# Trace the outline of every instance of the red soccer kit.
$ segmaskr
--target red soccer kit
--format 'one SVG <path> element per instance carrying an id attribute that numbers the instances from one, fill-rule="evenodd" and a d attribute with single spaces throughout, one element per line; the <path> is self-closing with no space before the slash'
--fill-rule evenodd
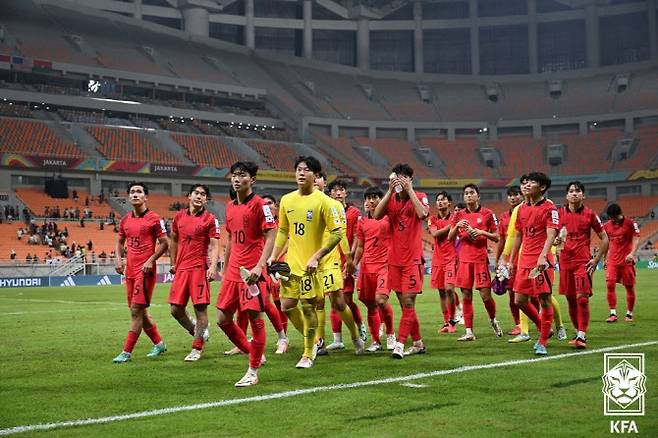
<path id="1" fill-rule="evenodd" d="M 127 249 L 127 262 L 125 271 L 128 305 L 139 304 L 149 307 L 155 283 L 156 263 L 153 262 L 151 271 L 146 274 L 142 271 L 143 264 L 154 254 L 157 239 L 166 235 L 166 230 L 164 222 L 157 213 L 147 209 L 141 215 L 137 215 L 133 212 L 126 214 L 122 219 L 119 225 L 119 236 L 126 239 Z"/>
<path id="2" fill-rule="evenodd" d="M 349 205 L 345 208 L 346 220 L 346 234 L 348 241 L 349 247 L 352 248 L 355 234 L 357 229 L 357 225 L 361 216 L 361 212 L 356 207 Z M 350 293 L 354 292 L 354 277 L 350 275 L 344 279 L 343 288 L 343 292 Z M 346 260 L 343 254 L 341 252 L 341 262 L 343 266 Z"/>
<path id="3" fill-rule="evenodd" d="M 254 297 L 248 291 L 247 286 L 242 279 L 239 271 L 242 266 L 248 269 L 255 267 L 262 254 L 264 243 L 263 235 L 264 231 L 276 228 L 276 222 L 270 208 L 261 197 L 253 193 L 240 204 L 235 200 L 226 204 L 226 228 L 231 236 L 231 250 L 216 307 L 223 310 L 233 313 L 238 309 L 242 311 L 249 310 L 260 312 L 264 311 L 265 301 L 267 297 L 267 286 L 264 278 L 256 284 L 261 292 Z"/>
<path id="4" fill-rule="evenodd" d="M 384 216 L 381 220 L 377 220 L 367 217 L 362 217 L 358 222 L 356 234 L 358 239 L 363 243 L 363 254 L 361 261 L 358 283 L 359 283 L 359 299 L 362 301 L 374 301 L 377 294 L 389 295 L 390 290 L 388 286 L 388 256 L 390 241 L 390 230 L 388 217 Z"/>
<path id="5" fill-rule="evenodd" d="M 533 279 L 527 278 L 531 270 L 537 266 L 537 262 L 547 239 L 547 228 L 559 229 L 559 214 L 554 204 L 546 199 L 542 199 L 534 205 L 527 203 L 522 204 L 519 208 L 515 225 L 517 232 L 522 233 L 522 248 L 518 263 L 518 271 L 513 289 L 515 293 L 527 295 L 538 295 L 552 292 L 552 285 L 554 278 L 554 261 L 552 253 L 548 251 L 547 258 L 549 266 L 542 274 Z"/>
<path id="6" fill-rule="evenodd" d="M 389 219 L 390 240 L 389 253 L 388 284 L 389 288 L 397 292 L 410 293 L 422 293 L 424 268 L 423 261 L 422 241 L 421 236 L 424 219 L 419 218 L 412 203 L 411 199 L 402 200 L 399 194 L 395 193 L 390 196 L 387 206 L 387 215 Z M 418 199 L 425 208 L 429 208 L 427 194 L 420 192 L 414 192 Z"/>
<path id="7" fill-rule="evenodd" d="M 475 288 L 480 289 L 490 287 L 491 283 L 487 246 L 487 238 L 484 236 L 480 236 L 475 239 L 471 239 L 468 233 L 464 230 L 459 229 L 458 236 L 461 243 L 461 247 L 459 255 L 459 263 L 455 285 L 460 288 L 467 289 Z M 483 230 L 492 233 L 497 232 L 497 220 L 494 213 L 490 209 L 480 206 L 476 210 L 471 212 L 467 209 L 461 210 L 456 214 L 453 215 L 452 224 L 454 227 L 461 220 L 467 220 L 471 227 Z"/>
<path id="8" fill-rule="evenodd" d="M 609 250 L 607 259 L 606 276 L 606 283 L 611 284 L 619 283 L 627 286 L 631 286 L 635 284 L 635 268 L 634 264 L 628 264 L 625 260 L 626 256 L 631 252 L 633 237 L 640 237 L 640 231 L 636 222 L 625 217 L 620 224 L 615 224 L 610 221 L 606 222 L 603 226 L 603 230 L 607 233 L 609 240 Z"/>
<path id="9" fill-rule="evenodd" d="M 210 304 L 210 292 L 206 274 L 208 267 L 208 250 L 210 239 L 218 239 L 220 230 L 219 221 L 209 212 L 204 208 L 197 215 L 192 215 L 188 209 L 177 212 L 172 225 L 172 232 L 178 234 L 178 246 L 176 260 L 176 272 L 173 284 L 170 289 L 169 303 L 182 306 L 186 306 L 190 296 L 194 305 L 201 304 Z"/>
<path id="10" fill-rule="evenodd" d="M 437 289 L 445 289 L 446 284 L 455 284 L 456 276 L 456 266 L 457 258 L 454 240 L 449 240 L 447 234 L 441 238 L 435 236 L 434 240 L 432 260 L 431 287 Z M 446 227 L 452 225 L 452 214 L 449 214 L 445 219 L 438 216 L 430 216 L 428 222 L 430 230 L 438 230 Z"/>
<path id="11" fill-rule="evenodd" d="M 563 248 L 560 254 L 560 283 L 559 292 L 563 295 L 575 295 L 579 293 L 592 294 L 592 280 L 586 269 L 586 264 L 591 258 L 590 248 L 591 242 L 591 231 L 600 234 L 603 230 L 599 217 L 594 211 L 584 206 L 573 213 L 567 205 L 559 211 L 560 224 L 559 228 L 566 227 L 567 233 Z"/>

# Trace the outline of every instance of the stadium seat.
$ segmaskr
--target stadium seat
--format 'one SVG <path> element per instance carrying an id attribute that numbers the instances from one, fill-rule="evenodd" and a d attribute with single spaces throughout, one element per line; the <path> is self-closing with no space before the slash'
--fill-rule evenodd
<path id="1" fill-rule="evenodd" d="M 106 218 L 113 209 L 106 203 L 99 204 L 97 201 L 92 201 L 91 197 L 87 191 L 76 188 L 77 193 L 79 198 L 77 202 L 71 198 L 52 198 L 41 190 L 32 188 L 16 188 L 16 194 L 21 200 L 32 212 L 36 217 L 42 217 L 46 206 L 52 208 L 56 206 L 59 207 L 60 213 L 63 215 L 65 209 L 78 208 L 83 211 L 85 207 L 85 198 L 90 197 L 90 204 L 88 208 L 92 211 L 93 218 Z M 73 189 L 69 188 L 69 195 L 70 197 Z"/>
<path id="2" fill-rule="evenodd" d="M 86 129 L 100 144 L 98 148 L 99 152 L 108 159 L 166 164 L 179 165 L 183 164 L 177 158 L 165 152 L 158 149 L 147 139 L 134 130 L 93 126 L 87 126 Z"/>
<path id="3" fill-rule="evenodd" d="M 171 137 L 186 150 L 186 156 L 192 161 L 200 165 L 221 168 L 229 167 L 235 162 L 241 159 L 234 149 L 223 143 L 221 139 L 213 136 L 193 135 L 174 133 L 170 133 Z"/>
<path id="4" fill-rule="evenodd" d="M 65 158 L 76 158 L 81 157 L 81 153 L 74 144 L 63 142 L 44 122 L 16 119 L 0 118 L 0 152 L 17 152 L 32 155 L 37 154 L 43 156 Z"/>

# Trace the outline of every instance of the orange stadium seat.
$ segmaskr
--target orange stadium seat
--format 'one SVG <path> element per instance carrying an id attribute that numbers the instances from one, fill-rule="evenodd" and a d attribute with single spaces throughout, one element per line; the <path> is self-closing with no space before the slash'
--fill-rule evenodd
<path id="1" fill-rule="evenodd" d="M 171 137 L 187 151 L 186 156 L 192 161 L 200 165 L 221 168 L 230 167 L 232 163 L 237 162 L 240 158 L 236 152 L 224 143 L 217 137 L 171 133 Z"/>
<path id="2" fill-rule="evenodd" d="M 43 216 L 45 207 L 50 207 L 51 209 L 56 206 L 59 207 L 60 213 L 63 215 L 65 209 L 78 208 L 83 211 L 85 207 L 85 198 L 90 197 L 90 204 L 88 208 L 92 211 L 93 218 L 106 218 L 113 209 L 106 203 L 100 204 L 96 201 L 91 201 L 91 196 L 84 190 L 80 189 L 76 189 L 79 198 L 77 202 L 71 198 L 53 198 L 38 189 L 28 188 L 17 188 L 16 193 L 23 203 L 37 216 Z"/>
<path id="3" fill-rule="evenodd" d="M 419 161 L 412 150 L 412 145 L 405 140 L 394 138 L 379 138 L 371 141 L 366 137 L 355 137 L 354 140 L 358 143 L 364 146 L 370 146 L 386 158 L 389 164 L 392 166 L 398 163 L 408 163 L 414 170 L 414 176 L 417 178 L 432 178 L 437 177 L 437 172 L 432 170 Z"/>
<path id="4" fill-rule="evenodd" d="M 629 158 L 615 163 L 615 168 L 622 170 L 635 170 L 648 168 L 658 156 L 658 124 L 653 124 L 649 125 L 643 125 L 638 128 L 636 137 L 639 142 L 635 150 Z"/>
<path id="5" fill-rule="evenodd" d="M 640 225 L 640 244 L 639 248 L 642 248 L 651 237 L 658 233 L 658 220 L 654 220 L 645 222 Z M 658 246 L 655 240 L 651 242 L 654 250 L 658 250 Z"/>
<path id="6" fill-rule="evenodd" d="M 623 214 L 630 217 L 642 217 L 648 215 L 652 209 L 658 205 L 658 196 L 621 196 L 616 201 L 621 207 Z"/>
<path id="7" fill-rule="evenodd" d="M 0 121 L 0 152 L 15 152 L 29 154 L 31 155 L 37 153 L 43 156 L 66 158 L 76 158 L 81 157 L 81 154 L 74 144 L 63 142 L 44 122 L 13 119 L 8 119 L 2 118 Z"/>
<path id="8" fill-rule="evenodd" d="M 179 165 L 183 164 L 177 158 L 167 153 L 156 148 L 152 143 L 137 132 L 127 129 L 113 128 L 94 126 L 87 126 L 86 129 L 100 144 L 98 148 L 99 152 L 108 159 Z"/>
<path id="9" fill-rule="evenodd" d="M 350 166 L 358 175 L 377 176 L 385 174 L 385 170 L 379 169 L 371 163 L 366 160 L 354 150 L 354 146 L 351 140 L 346 138 L 333 138 L 329 136 L 323 136 L 319 136 L 320 141 L 331 147 L 321 149 L 325 154 L 332 156 L 338 161 L 342 161 L 344 165 Z M 334 153 L 333 149 L 336 149 L 343 157 Z M 348 161 L 344 161 L 346 157 Z"/>
<path id="10" fill-rule="evenodd" d="M 502 160 L 502 164 L 499 168 L 499 172 L 501 176 L 510 177 L 515 177 L 527 172 L 531 169 L 540 171 L 549 172 L 549 166 L 545 162 L 542 146 L 544 141 L 534 139 L 529 136 L 508 136 L 502 136 L 489 144 L 496 148 L 500 152 Z"/>
<path id="11" fill-rule="evenodd" d="M 256 140 L 247 140 L 246 142 L 262 156 L 264 160 L 271 168 L 282 171 L 291 171 L 294 167 L 295 157 L 299 155 L 296 149 L 286 143 L 258 141 Z"/>
<path id="12" fill-rule="evenodd" d="M 453 142 L 442 138 L 421 138 L 420 143 L 424 146 L 433 150 L 445 164 L 445 172 L 448 177 L 453 178 L 471 178 L 476 175 L 479 177 L 494 177 L 493 169 L 483 166 L 480 162 L 478 157 L 479 141 L 477 138 L 462 137 Z"/>

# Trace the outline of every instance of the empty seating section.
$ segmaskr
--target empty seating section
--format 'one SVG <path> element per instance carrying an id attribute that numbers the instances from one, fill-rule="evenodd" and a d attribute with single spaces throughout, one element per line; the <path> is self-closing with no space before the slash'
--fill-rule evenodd
<path id="1" fill-rule="evenodd" d="M 80 123 L 82 123 L 112 125 L 123 126 L 130 126 L 131 124 L 128 120 L 115 117 L 108 117 L 104 114 L 90 111 L 74 110 L 59 109 L 58 111 L 66 121 Z"/>
<path id="2" fill-rule="evenodd" d="M 638 128 L 636 137 L 638 141 L 636 148 L 629 158 L 615 163 L 615 168 L 622 170 L 635 170 L 651 168 L 652 163 L 655 167 L 655 162 L 658 158 L 658 125 L 652 124 L 650 125 L 642 125 Z"/>
<path id="3" fill-rule="evenodd" d="M 187 151 L 186 156 L 192 161 L 203 166 L 222 168 L 230 167 L 235 162 L 241 159 L 236 152 L 225 144 L 217 137 L 171 133 L 171 137 Z"/>
<path id="4" fill-rule="evenodd" d="M 98 148 L 99 152 L 108 159 L 165 164 L 183 164 L 170 154 L 155 148 L 151 142 L 133 130 L 125 129 L 101 127 L 97 126 L 87 126 L 86 129 L 100 144 Z"/>
<path id="5" fill-rule="evenodd" d="M 14 152 L 51 157 L 70 158 L 76 158 L 81 156 L 81 154 L 74 144 L 63 142 L 44 122 L 15 119 L 0 118 L 0 152 Z"/>
<path id="6" fill-rule="evenodd" d="M 499 150 L 502 160 L 502 165 L 499 169 L 500 176 L 511 177 L 517 177 L 531 170 L 549 172 L 549 165 L 544 161 L 543 140 L 536 140 L 529 136 L 507 136 L 500 137 L 495 141 L 488 143 L 492 146 Z"/>
<path id="7" fill-rule="evenodd" d="M 395 120 L 434 121 L 439 120 L 439 115 L 432 103 L 425 103 L 420 98 L 420 93 L 415 83 L 396 81 L 372 81 L 373 91 L 380 103 Z M 433 100 L 432 95 L 429 100 Z"/>
<path id="8" fill-rule="evenodd" d="M 155 212 L 163 218 L 168 219 L 173 219 L 178 210 L 172 210 L 171 208 L 174 203 L 178 202 L 188 206 L 189 201 L 186 195 L 184 194 L 180 196 L 172 196 L 167 194 L 157 193 L 149 193 L 147 204 L 150 209 Z M 183 191 L 187 191 L 188 187 L 183 187 Z"/>
<path id="9" fill-rule="evenodd" d="M 27 105 L 18 104 L 9 102 L 0 102 L 0 116 L 16 117 L 27 118 L 31 118 L 32 115 Z"/>
<path id="10" fill-rule="evenodd" d="M 351 139 L 343 138 L 333 138 L 329 136 L 319 136 L 320 140 L 329 146 L 329 148 L 323 148 L 324 152 L 329 155 L 333 155 L 338 161 L 342 161 L 356 171 L 358 175 L 371 176 L 377 176 L 382 174 L 382 169 L 379 169 L 371 163 L 366 160 L 355 151 Z M 339 153 L 335 155 L 333 150 L 334 149 Z"/>
<path id="11" fill-rule="evenodd" d="M 91 200 L 89 193 L 81 189 L 76 189 L 78 196 L 78 202 L 71 198 L 53 198 L 48 195 L 39 189 L 27 188 L 16 188 L 16 194 L 21 200 L 32 212 L 35 216 L 40 217 L 44 215 L 45 206 L 51 209 L 57 206 L 63 217 L 65 209 L 78 209 L 82 212 L 86 207 L 91 210 L 93 218 L 106 218 L 113 209 L 106 203 L 99 203 Z M 90 197 L 90 206 L 85 207 L 85 198 Z M 72 189 L 69 189 L 69 196 L 72 196 Z"/>
<path id="12" fill-rule="evenodd" d="M 658 196 L 621 196 L 616 201 L 620 206 L 624 215 L 630 217 L 643 217 L 650 214 L 651 210 L 657 206 L 658 206 Z"/>
<path id="13" fill-rule="evenodd" d="M 601 128 L 590 132 L 588 135 L 583 136 L 576 134 L 565 134 L 559 135 L 555 141 L 566 145 L 566 153 L 565 162 L 559 168 L 561 174 L 589 174 L 609 170 L 611 162 L 607 160 L 609 153 L 616 141 L 622 139 L 624 136 L 623 130 L 614 128 Z"/>
<path id="14" fill-rule="evenodd" d="M 469 178 L 487 176 L 493 176 L 493 170 L 486 167 L 481 164 L 478 156 L 479 142 L 477 138 L 472 138 L 462 137 L 453 142 L 447 140 L 442 138 L 424 138 L 419 141 L 421 145 L 433 150 L 443 162 L 446 175 L 451 178 Z"/>
<path id="15" fill-rule="evenodd" d="M 398 163 L 408 163 L 414 170 L 414 176 L 417 178 L 430 178 L 437 177 L 437 173 L 427 167 L 416 157 L 411 144 L 405 140 L 393 138 L 379 138 L 374 140 L 370 140 L 366 137 L 355 137 L 355 141 L 362 145 L 371 147 L 387 159 L 388 163 L 392 166 Z"/>
<path id="16" fill-rule="evenodd" d="M 655 239 L 651 239 L 658 231 L 658 220 L 653 220 L 642 223 L 640 227 L 640 239 L 639 248 L 641 249 L 646 244 L 648 240 L 652 240 L 652 246 L 653 250 L 658 250 L 658 245 Z"/>
<path id="17" fill-rule="evenodd" d="M 251 140 L 247 140 L 246 142 L 259 153 L 270 167 L 277 170 L 289 172 L 293 171 L 295 158 L 300 155 L 298 151 L 289 144 Z"/>

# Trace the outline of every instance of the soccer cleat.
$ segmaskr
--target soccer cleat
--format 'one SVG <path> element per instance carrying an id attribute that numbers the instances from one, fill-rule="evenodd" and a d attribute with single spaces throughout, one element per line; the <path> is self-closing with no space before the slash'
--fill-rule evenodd
<path id="1" fill-rule="evenodd" d="M 497 337 L 501 337 L 503 336 L 503 332 L 501 327 L 497 320 L 495 318 L 490 320 L 490 325 L 494 332 L 494 333 Z"/>
<path id="2" fill-rule="evenodd" d="M 567 339 L 567 334 L 566 329 L 563 324 L 558 327 L 557 335 L 557 339 L 561 341 Z"/>
<path id="3" fill-rule="evenodd" d="M 404 344 L 397 342 L 396 342 L 393 350 L 390 356 L 394 359 L 402 359 L 404 356 Z"/>
<path id="4" fill-rule="evenodd" d="M 392 335 L 387 335 L 386 340 L 387 350 L 391 351 L 392 350 L 394 349 L 396 342 L 396 338 L 395 334 L 390 334 Z"/>
<path id="5" fill-rule="evenodd" d="M 568 342 L 568 345 L 575 346 L 576 344 L 576 342 L 578 338 L 579 337 L 575 336 Z"/>
<path id="6" fill-rule="evenodd" d="M 633 322 L 633 318 L 632 314 L 626 314 L 626 315 L 624 319 L 625 322 Z"/>
<path id="7" fill-rule="evenodd" d="M 508 343 L 519 343 L 526 342 L 530 340 L 530 338 L 529 334 L 524 333 L 520 333 L 520 334 L 513 338 L 508 340 Z"/>
<path id="8" fill-rule="evenodd" d="M 520 334 L 521 334 L 521 329 L 519 325 L 517 325 L 507 333 L 507 335 L 512 336 L 516 336 Z"/>
<path id="9" fill-rule="evenodd" d="M 539 343 L 536 349 L 535 347 L 535 354 L 540 356 L 544 356 L 548 355 L 548 353 L 546 347 L 540 344 Z"/>
<path id="10" fill-rule="evenodd" d="M 614 323 L 618 321 L 617 315 L 613 314 L 612 314 L 606 319 L 606 323 Z"/>
<path id="11" fill-rule="evenodd" d="M 184 361 L 188 362 L 192 362 L 197 361 L 201 358 L 202 352 L 202 350 L 196 349 L 192 349 L 190 353 L 184 358 Z"/>
<path id="12" fill-rule="evenodd" d="M 275 352 L 275 354 L 283 354 L 287 352 L 288 350 L 288 345 L 289 343 L 288 338 L 282 338 L 284 339 L 279 339 L 277 342 L 277 348 Z"/>
<path id="13" fill-rule="evenodd" d="M 333 342 L 327 346 L 326 347 L 326 348 L 328 351 L 344 349 L 345 347 L 344 343 L 342 342 Z"/>
<path id="14" fill-rule="evenodd" d="M 158 357 L 162 354 L 167 351 L 167 348 L 165 343 L 164 342 L 160 342 L 160 343 L 154 345 L 151 350 L 147 355 L 147 357 L 152 358 Z"/>
<path id="15" fill-rule="evenodd" d="M 467 333 L 465 334 L 459 338 L 458 339 L 459 342 L 473 341 L 477 338 L 471 333 Z"/>
<path id="16" fill-rule="evenodd" d="M 368 338 L 366 325 L 362 322 L 358 327 L 359 335 L 360 338 L 364 343 Z"/>
<path id="17" fill-rule="evenodd" d="M 444 323 L 444 324 L 438 331 L 439 334 L 448 333 L 449 331 L 449 327 L 452 325 L 448 323 Z"/>
<path id="18" fill-rule="evenodd" d="M 585 349 L 587 348 L 587 344 L 585 339 L 580 338 L 576 338 L 575 343 L 575 347 L 578 349 Z"/>
<path id="19" fill-rule="evenodd" d="M 314 361 L 315 361 L 318 354 L 319 347 L 319 343 L 316 342 L 313 346 L 311 354 L 311 360 Z"/>
<path id="20" fill-rule="evenodd" d="M 259 381 L 257 373 L 254 372 L 250 370 L 247 370 L 246 374 L 237 382 L 235 383 L 235 387 L 245 387 L 252 386 L 258 384 Z"/>
<path id="21" fill-rule="evenodd" d="M 404 352 L 404 355 L 407 356 L 415 354 L 423 354 L 426 352 L 426 348 L 422 342 L 417 345 L 415 343 Z"/>
<path id="22" fill-rule="evenodd" d="M 456 329 L 455 325 L 449 324 L 447 333 L 452 334 L 456 333 Z"/>
<path id="23" fill-rule="evenodd" d="M 230 356 L 231 355 L 245 354 L 237 347 L 233 347 L 233 348 L 229 350 L 224 352 L 224 355 Z"/>
<path id="24" fill-rule="evenodd" d="M 373 342 L 370 346 L 366 348 L 366 351 L 369 352 L 376 352 L 382 349 L 380 343 L 376 342 Z"/>
<path id="25" fill-rule="evenodd" d="M 123 363 L 131 361 L 132 354 L 124 351 L 117 356 L 113 359 L 113 363 Z"/>
<path id="26" fill-rule="evenodd" d="M 264 354 L 261 357 L 260 363 L 259 366 L 261 367 L 267 363 L 267 360 Z"/>
<path id="27" fill-rule="evenodd" d="M 305 356 L 302 356 L 302 357 L 298 363 L 297 362 L 296 368 L 301 369 L 307 369 L 312 367 L 313 365 L 313 360 Z"/>
<path id="28" fill-rule="evenodd" d="M 539 343 L 539 339 L 533 346 L 533 350 L 537 351 L 536 350 L 542 345 Z"/>
<path id="29" fill-rule="evenodd" d="M 365 349 L 365 344 L 363 340 L 359 338 L 355 338 L 357 339 L 353 339 L 354 346 L 355 348 L 355 352 L 354 350 L 355 355 L 361 355 L 364 353 Z"/>
<path id="30" fill-rule="evenodd" d="M 316 356 L 326 356 L 330 353 L 329 352 L 326 347 L 326 345 L 324 339 L 319 339 L 316 344 L 317 349 Z"/>

